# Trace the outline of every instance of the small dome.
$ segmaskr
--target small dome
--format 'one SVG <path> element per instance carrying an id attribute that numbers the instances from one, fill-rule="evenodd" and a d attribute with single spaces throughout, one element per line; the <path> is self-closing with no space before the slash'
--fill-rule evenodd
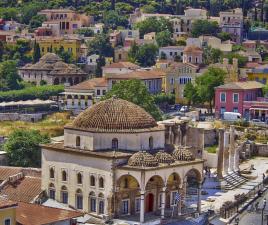
<path id="1" fill-rule="evenodd" d="M 195 52 L 202 53 L 203 52 L 202 49 L 196 46 L 192 45 L 188 46 L 185 48 L 183 52 L 186 53 L 190 53 Z"/>
<path id="2" fill-rule="evenodd" d="M 154 157 L 154 156 L 149 153 L 145 151 L 140 151 L 136 153 L 135 153 L 129 158 L 128 163 L 129 166 L 149 167 L 154 167 L 158 166 L 158 163 Z"/>
<path id="3" fill-rule="evenodd" d="M 143 109 L 143 108 L 128 101 L 116 98 L 111 98 L 97 103 L 80 114 L 73 122 L 70 128 L 81 129 L 90 131 L 101 132 L 112 132 L 129 131 L 129 132 L 137 130 L 149 130 L 153 128 L 159 128 L 154 118 Z"/>
<path id="4" fill-rule="evenodd" d="M 185 161 L 193 161 L 195 159 L 193 155 L 189 150 L 189 148 L 181 146 L 177 146 L 175 150 L 174 149 L 172 156 L 173 154 L 173 156 L 176 160 Z"/>
<path id="5" fill-rule="evenodd" d="M 40 61 L 48 63 L 56 63 L 54 62 L 62 61 L 62 60 L 57 54 L 53 53 L 46 53 L 45 55 L 40 58 Z"/>
<path id="6" fill-rule="evenodd" d="M 174 158 L 169 154 L 166 152 L 162 150 L 161 150 L 155 154 L 155 159 L 156 159 L 158 163 L 163 163 L 170 164 L 175 162 Z"/>

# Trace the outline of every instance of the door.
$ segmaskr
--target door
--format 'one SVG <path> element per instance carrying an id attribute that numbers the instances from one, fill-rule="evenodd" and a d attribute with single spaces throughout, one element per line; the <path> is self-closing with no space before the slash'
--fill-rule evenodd
<path id="1" fill-rule="evenodd" d="M 153 211 L 154 203 L 154 195 L 151 193 L 149 193 L 146 197 L 146 210 L 147 208 L 146 212 L 152 212 Z"/>

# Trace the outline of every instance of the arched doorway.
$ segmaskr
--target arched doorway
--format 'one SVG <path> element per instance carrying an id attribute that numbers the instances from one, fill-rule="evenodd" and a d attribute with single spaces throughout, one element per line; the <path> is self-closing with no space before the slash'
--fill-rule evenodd
<path id="1" fill-rule="evenodd" d="M 55 78 L 53 83 L 55 84 L 53 85 L 59 85 L 59 78 Z"/>
<path id="2" fill-rule="evenodd" d="M 144 211 L 149 212 L 153 212 L 154 208 L 154 195 L 151 193 L 150 193 L 146 195 L 146 210 Z"/>
<path id="3" fill-rule="evenodd" d="M 68 78 L 68 82 L 71 87 L 73 84 L 73 79 L 72 78 Z"/>

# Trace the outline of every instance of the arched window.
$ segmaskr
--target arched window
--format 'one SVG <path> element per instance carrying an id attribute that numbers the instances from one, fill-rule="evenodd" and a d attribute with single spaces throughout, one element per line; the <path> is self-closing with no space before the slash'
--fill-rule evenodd
<path id="1" fill-rule="evenodd" d="M 101 176 L 99 179 L 99 188 L 104 188 L 104 180 Z"/>
<path id="2" fill-rule="evenodd" d="M 113 150 L 117 150 L 118 148 L 118 140 L 119 139 L 116 138 L 112 139 L 112 148 Z"/>
<path id="3" fill-rule="evenodd" d="M 126 177 L 124 180 L 124 188 L 128 188 L 128 179 Z"/>
<path id="4" fill-rule="evenodd" d="M 77 136 L 76 139 L 76 147 L 80 147 L 80 136 Z"/>
<path id="5" fill-rule="evenodd" d="M 64 169 L 62 172 L 62 181 L 67 181 L 67 173 Z"/>
<path id="6" fill-rule="evenodd" d="M 89 205 L 90 203 L 89 208 L 91 212 L 96 212 L 96 197 L 94 192 L 90 192 L 89 197 Z"/>
<path id="7" fill-rule="evenodd" d="M 55 178 L 55 175 L 54 168 L 50 168 L 50 178 L 53 179 Z"/>
<path id="8" fill-rule="evenodd" d="M 101 192 L 98 197 L 98 201 L 99 199 L 98 204 L 99 204 L 98 211 L 99 214 L 104 214 L 104 196 Z"/>
<path id="9" fill-rule="evenodd" d="M 95 178 L 92 174 L 90 177 L 90 186 L 95 186 Z"/>
<path id="10" fill-rule="evenodd" d="M 153 139 L 152 135 L 149 139 L 149 149 L 152 150 L 153 148 Z"/>
<path id="11" fill-rule="evenodd" d="M 77 175 L 77 184 L 82 184 L 82 174 L 79 172 Z"/>
<path id="12" fill-rule="evenodd" d="M 49 186 L 49 191 L 48 189 L 49 193 L 49 198 L 54 200 L 55 198 L 55 194 L 56 190 L 55 192 L 55 187 L 53 183 L 52 182 Z"/>
<path id="13" fill-rule="evenodd" d="M 68 192 L 66 187 L 64 186 L 62 186 L 61 191 L 61 202 L 64 204 L 68 204 Z"/>
<path id="14" fill-rule="evenodd" d="M 83 209 L 83 195 L 81 190 L 79 188 L 76 192 L 76 208 L 79 209 Z"/>

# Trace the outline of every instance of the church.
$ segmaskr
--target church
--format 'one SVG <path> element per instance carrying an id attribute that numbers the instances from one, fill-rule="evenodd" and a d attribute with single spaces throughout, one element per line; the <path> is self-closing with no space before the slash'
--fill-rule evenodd
<path id="1" fill-rule="evenodd" d="M 152 214 L 162 220 L 176 207 L 176 215 L 180 215 L 186 205 L 187 190 L 190 186 L 195 187 L 196 203 L 196 210 L 201 212 L 201 186 L 203 179 L 203 168 L 204 160 L 196 157 L 189 146 L 174 145 L 173 148 L 167 148 L 166 133 L 166 126 L 162 123 L 157 123 L 153 117 L 140 107 L 128 101 L 113 97 L 107 100 L 100 101 L 77 116 L 71 124 L 64 126 L 64 142 L 42 145 L 42 189 L 46 191 L 48 197 L 94 216 L 105 219 L 137 217 L 140 223 L 144 223 L 147 214 Z"/>

